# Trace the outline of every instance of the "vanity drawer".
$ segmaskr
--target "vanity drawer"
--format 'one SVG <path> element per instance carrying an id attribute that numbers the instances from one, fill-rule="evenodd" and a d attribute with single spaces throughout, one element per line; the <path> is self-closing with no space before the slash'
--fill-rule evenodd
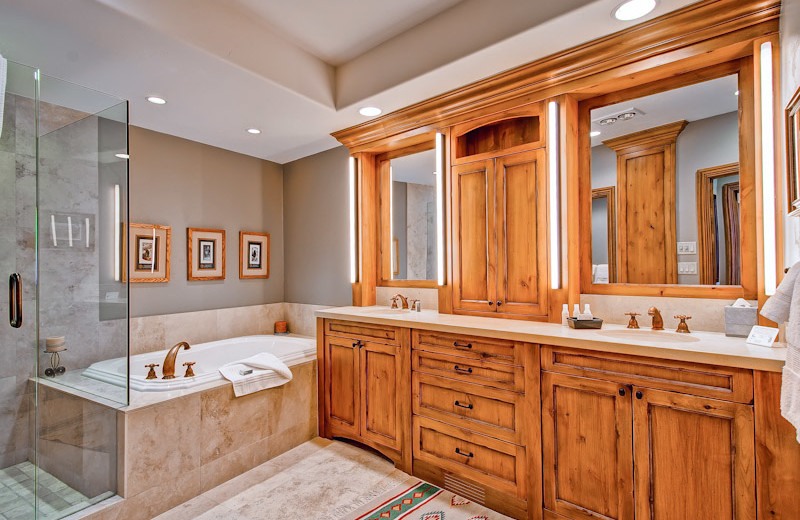
<path id="1" fill-rule="evenodd" d="M 509 495 L 523 499 L 526 495 L 526 479 L 525 448 L 420 416 L 414 416 L 413 427 L 413 458 L 444 468 Z"/>
<path id="2" fill-rule="evenodd" d="M 459 381 L 455 381 L 421 373 L 413 373 L 413 413 L 461 427 L 511 442 L 522 444 L 521 436 L 517 426 L 521 423 L 522 401 L 525 397 L 520 394 Z"/>
<path id="3" fill-rule="evenodd" d="M 454 334 L 433 331 L 413 330 L 413 348 L 433 352 L 458 355 L 458 356 L 510 365 L 520 365 L 518 349 L 522 345 L 513 341 Z"/>
<path id="4" fill-rule="evenodd" d="M 753 403 L 753 378 L 752 371 L 745 369 L 726 367 L 619 354 L 594 352 L 589 350 L 573 349 L 565 347 L 541 346 L 542 370 L 569 374 L 670 391 L 743 403 Z"/>
<path id="5" fill-rule="evenodd" d="M 399 345 L 399 333 L 397 328 L 393 327 L 365 323 L 334 320 L 325 320 L 325 334 L 357 339 L 381 342 L 381 343 Z"/>
<path id="6" fill-rule="evenodd" d="M 417 350 L 412 353 L 412 367 L 415 372 L 422 372 L 476 384 L 518 392 L 524 392 L 524 380 L 522 367 L 494 363 L 463 357 Z"/>

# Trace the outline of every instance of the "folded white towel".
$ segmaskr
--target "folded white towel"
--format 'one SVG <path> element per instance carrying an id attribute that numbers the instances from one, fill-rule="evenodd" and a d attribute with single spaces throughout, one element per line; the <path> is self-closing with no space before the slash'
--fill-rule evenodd
<path id="1" fill-rule="evenodd" d="M 265 389 L 280 386 L 291 381 L 293 376 L 291 371 L 285 363 L 271 353 L 261 353 L 254 356 L 222 366 L 219 370 L 224 377 L 232 382 L 235 396 L 239 397 Z"/>
<path id="2" fill-rule="evenodd" d="M 7 61 L 0 53 L 0 137 L 2 137 L 4 108 L 5 96 L 7 80 Z"/>

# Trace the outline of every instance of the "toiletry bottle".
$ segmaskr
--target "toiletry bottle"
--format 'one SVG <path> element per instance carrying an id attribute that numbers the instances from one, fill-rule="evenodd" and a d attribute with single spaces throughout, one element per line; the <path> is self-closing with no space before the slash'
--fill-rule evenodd
<path id="1" fill-rule="evenodd" d="M 561 322 L 562 326 L 567 327 L 568 325 L 568 319 L 570 316 L 569 311 L 568 304 L 564 303 L 562 307 L 561 320 Z"/>
<path id="2" fill-rule="evenodd" d="M 573 313 L 572 317 L 579 319 L 580 311 L 580 309 L 579 304 L 575 303 L 573 307 Z"/>
<path id="3" fill-rule="evenodd" d="M 584 308 L 584 312 L 583 314 L 587 316 L 587 317 L 583 319 L 592 319 L 594 318 L 590 309 L 590 304 L 586 303 Z"/>

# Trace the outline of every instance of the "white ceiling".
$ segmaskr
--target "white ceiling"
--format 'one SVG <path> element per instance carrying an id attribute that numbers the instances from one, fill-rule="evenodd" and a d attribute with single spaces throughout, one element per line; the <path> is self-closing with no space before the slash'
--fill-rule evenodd
<path id="1" fill-rule="evenodd" d="M 601 131 L 600 135 L 592 138 L 592 146 L 602 145 L 602 141 L 678 121 L 685 120 L 690 122 L 736 111 L 738 110 L 738 98 L 735 93 L 738 89 L 738 78 L 736 74 L 708 81 L 596 109 L 591 112 L 592 131 Z M 618 121 L 610 125 L 601 126 L 596 122 L 604 117 L 634 108 L 640 114 L 630 120 Z"/>
<path id="2" fill-rule="evenodd" d="M 357 108 L 370 103 L 390 112 L 494 74 L 633 25 L 613 19 L 611 12 L 619 0 L 402 0 L 69 0 L 3 0 L 0 4 L 0 53 L 12 60 L 37 66 L 45 73 L 129 100 L 131 124 L 281 163 L 337 146 L 330 133 L 364 121 Z M 689 4 L 696 0 L 661 0 L 649 19 Z M 147 95 L 160 95 L 169 101 L 162 107 L 144 101 Z M 244 132 L 248 127 L 259 127 L 263 133 L 256 136 Z"/>

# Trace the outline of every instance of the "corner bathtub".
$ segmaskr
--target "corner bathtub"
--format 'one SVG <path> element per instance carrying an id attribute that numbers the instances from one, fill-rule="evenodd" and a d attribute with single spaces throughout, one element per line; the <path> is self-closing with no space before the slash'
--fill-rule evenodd
<path id="1" fill-rule="evenodd" d="M 187 389 L 224 379 L 218 370 L 221 366 L 247 358 L 259 353 L 268 352 L 275 355 L 290 367 L 314 360 L 316 356 L 316 341 L 312 338 L 289 336 L 260 335 L 240 337 L 192 345 L 190 350 L 180 349 L 176 360 L 175 379 L 166 380 L 161 379 L 163 362 L 168 350 L 130 356 L 130 390 L 144 392 L 157 392 Z M 83 372 L 84 376 L 125 388 L 128 367 L 127 358 L 117 358 L 94 363 Z M 193 368 L 195 376 L 190 378 L 182 377 L 185 370 L 183 363 L 188 361 L 195 361 Z M 146 380 L 147 369 L 144 365 L 157 363 L 156 372 L 159 378 Z"/>

